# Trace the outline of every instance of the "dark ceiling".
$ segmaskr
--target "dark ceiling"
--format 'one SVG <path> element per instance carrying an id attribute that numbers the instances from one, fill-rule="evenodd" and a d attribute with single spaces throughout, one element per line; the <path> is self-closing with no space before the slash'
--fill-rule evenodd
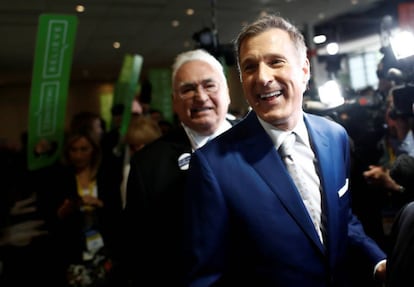
<path id="1" fill-rule="evenodd" d="M 290 19 L 310 35 L 312 35 L 314 26 L 316 33 L 328 31 L 341 40 L 377 30 L 383 16 L 388 13 L 395 13 L 396 0 L 240 0 L 203 0 L 89 0 L 82 3 L 69 0 L 16 0 L 10 1 L 0 0 L 0 29 L 4 44 L 0 46 L 0 85 L 7 85 L 11 83 L 30 82 L 32 70 L 38 20 L 40 14 L 47 13 L 77 15 L 78 21 L 75 47 L 73 53 L 72 80 L 116 80 L 119 74 L 122 62 L 126 53 L 143 55 L 143 70 L 158 67 L 169 67 L 177 53 L 195 47 L 196 43 L 192 38 L 195 33 L 205 28 L 216 28 L 218 35 L 219 43 L 228 47 L 244 23 L 252 21 L 263 11 L 270 13 L 277 11 L 283 16 Z M 84 13 L 78 15 L 74 10 L 76 4 L 83 4 L 87 7 Z M 185 10 L 192 7 L 195 11 L 192 16 L 187 16 Z M 122 46 L 115 50 L 112 46 L 114 41 L 119 41 Z M 171 26 L 172 20 L 177 20 L 181 23 L 175 28 Z"/>

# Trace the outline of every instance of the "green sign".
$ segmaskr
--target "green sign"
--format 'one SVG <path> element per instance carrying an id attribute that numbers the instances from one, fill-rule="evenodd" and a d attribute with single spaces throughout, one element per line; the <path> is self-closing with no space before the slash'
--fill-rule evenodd
<path id="1" fill-rule="evenodd" d="M 77 16 L 44 14 L 39 17 L 34 64 L 32 78 L 31 93 L 29 111 L 28 152 L 28 169 L 33 170 L 50 165 L 59 158 L 62 150 L 64 137 L 64 129 L 68 88 L 72 59 L 72 52 L 74 47 L 77 24 Z"/>
<path id="2" fill-rule="evenodd" d="M 164 69 L 161 68 L 157 69 L 151 69 L 149 73 L 149 78 L 151 82 L 153 87 L 151 107 L 160 110 L 166 120 L 172 123 L 174 122 L 174 115 L 172 105 L 172 92 L 171 73 L 172 73 L 170 69 Z"/>
<path id="3" fill-rule="evenodd" d="M 138 81 L 140 74 L 143 62 L 143 57 L 139 55 L 134 55 L 126 54 L 123 63 L 119 77 L 118 81 L 116 84 L 115 89 L 114 104 L 121 103 L 124 105 L 124 111 L 122 116 L 122 120 L 120 132 L 121 136 L 125 135 L 131 116 L 132 102 L 137 90 L 138 85 Z"/>

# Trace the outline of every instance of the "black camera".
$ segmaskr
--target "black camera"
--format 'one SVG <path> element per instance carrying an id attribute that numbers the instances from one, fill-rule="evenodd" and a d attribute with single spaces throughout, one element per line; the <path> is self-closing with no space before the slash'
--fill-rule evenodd
<path id="1" fill-rule="evenodd" d="M 414 116 L 414 85 L 408 83 L 396 87 L 391 91 L 393 99 L 393 108 L 390 113 L 391 118 L 404 117 L 409 117 Z"/>

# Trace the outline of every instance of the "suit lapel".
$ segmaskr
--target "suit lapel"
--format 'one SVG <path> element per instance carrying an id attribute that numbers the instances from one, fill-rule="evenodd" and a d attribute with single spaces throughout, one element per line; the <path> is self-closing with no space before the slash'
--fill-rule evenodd
<path id="1" fill-rule="evenodd" d="M 243 123 L 243 129 L 246 135 L 241 143 L 239 143 L 239 148 L 246 159 L 261 177 L 265 183 L 275 194 L 279 198 L 289 214 L 293 217 L 299 226 L 318 247 L 323 251 L 323 247 L 314 228 L 311 220 L 308 215 L 305 207 L 295 185 L 288 175 L 287 171 L 269 136 L 258 121 L 255 112 L 251 112 Z"/>
<path id="2" fill-rule="evenodd" d="M 333 153 L 342 152 L 338 150 L 336 146 L 330 146 L 328 138 L 321 131 L 324 127 L 321 126 L 318 121 L 313 120 L 312 117 L 305 116 L 305 122 L 307 126 L 310 138 L 311 144 L 318 162 L 318 171 L 320 176 L 324 205 L 325 207 L 323 211 L 326 218 L 325 226 L 328 245 L 332 248 L 338 240 L 335 236 L 339 233 L 335 230 L 338 225 L 339 220 L 337 211 L 338 207 L 338 196 L 335 183 L 337 169 L 336 165 L 331 161 L 334 157 Z"/>

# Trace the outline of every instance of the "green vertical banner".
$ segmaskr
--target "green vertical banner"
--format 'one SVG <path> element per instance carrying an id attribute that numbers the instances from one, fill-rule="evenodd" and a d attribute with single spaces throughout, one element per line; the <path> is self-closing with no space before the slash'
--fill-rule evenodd
<path id="1" fill-rule="evenodd" d="M 39 16 L 39 22 L 36 43 L 34 64 L 32 78 L 29 112 L 28 147 L 28 169 L 33 170 L 48 166 L 55 162 L 60 156 L 62 151 L 64 136 L 64 130 L 68 89 L 72 60 L 72 56 L 75 40 L 77 24 L 77 16 L 67 15 L 44 14 Z"/>
<path id="2" fill-rule="evenodd" d="M 161 111 L 165 119 L 172 123 L 174 119 L 174 115 L 172 105 L 172 92 L 171 85 L 172 87 L 171 78 L 172 74 L 171 69 L 165 69 L 151 69 L 149 72 L 149 79 L 153 86 L 152 95 L 151 107 Z"/>
<path id="3" fill-rule="evenodd" d="M 122 117 L 122 121 L 120 131 L 121 136 L 124 136 L 127 130 L 131 115 L 132 102 L 137 90 L 140 74 L 142 67 L 143 61 L 143 57 L 139 55 L 126 54 L 124 59 L 118 81 L 115 86 L 114 104 L 122 103 L 124 105 L 124 109 Z"/>

